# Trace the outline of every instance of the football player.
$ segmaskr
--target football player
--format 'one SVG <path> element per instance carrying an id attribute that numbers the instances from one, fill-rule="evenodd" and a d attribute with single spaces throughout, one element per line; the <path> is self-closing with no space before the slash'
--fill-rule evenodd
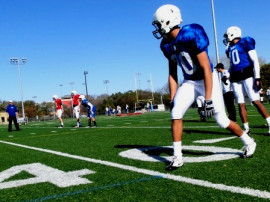
<path id="1" fill-rule="evenodd" d="M 80 95 L 79 98 L 79 100 L 83 106 L 87 109 L 88 115 L 87 114 L 88 120 L 88 126 L 86 127 L 92 127 L 92 126 L 91 122 L 92 120 L 94 125 L 93 127 L 97 127 L 96 121 L 95 119 L 96 113 L 96 109 L 95 105 L 94 105 L 87 99 L 86 99 L 84 95 Z"/>
<path id="2" fill-rule="evenodd" d="M 207 49 L 209 42 L 208 38 L 202 26 L 195 24 L 189 24 L 179 28 L 179 26 L 182 22 L 181 14 L 179 8 L 173 5 L 163 5 L 157 9 L 154 15 L 152 23 L 156 29 L 152 34 L 158 39 L 162 39 L 160 47 L 168 61 L 169 65 L 169 83 L 170 95 L 172 106 L 171 114 L 172 120 L 172 130 L 174 155 L 173 160 L 165 169 L 169 171 L 177 169 L 183 165 L 182 150 L 183 117 L 188 108 L 192 105 L 196 98 L 200 95 L 205 96 L 204 107 L 206 118 L 210 118 L 214 115 L 216 121 L 220 127 L 225 128 L 240 137 L 244 145 L 243 157 L 250 157 L 254 154 L 256 147 L 256 142 L 244 132 L 237 123 L 230 121 L 226 115 L 217 72 L 212 74 L 213 69 L 208 56 Z M 177 64 L 181 67 L 184 79 L 182 85 L 178 88 Z"/>
<path id="3" fill-rule="evenodd" d="M 224 35 L 224 43 L 227 47 L 226 52 L 227 55 L 230 60 L 230 79 L 236 99 L 238 103 L 240 115 L 245 130 L 248 134 L 250 132 L 249 127 L 247 116 L 247 112 L 245 104 L 244 95 L 244 88 L 247 93 L 249 98 L 252 103 L 257 109 L 258 111 L 266 121 L 268 125 L 269 129 L 267 135 L 270 135 L 270 118 L 266 109 L 260 101 L 259 91 L 261 88 L 260 69 L 258 57 L 255 48 L 255 40 L 251 37 L 242 37 L 242 33 L 240 28 L 235 26 L 229 27 Z"/>
<path id="4" fill-rule="evenodd" d="M 56 106 L 56 110 L 57 116 L 60 122 L 60 126 L 57 128 L 63 128 L 64 126 L 63 121 L 61 117 L 62 117 L 62 114 L 64 111 L 61 99 L 60 98 L 59 99 L 57 95 L 53 95 L 53 99 L 55 103 Z"/>
<path id="5" fill-rule="evenodd" d="M 71 93 L 72 101 L 73 109 L 73 113 L 74 113 L 77 120 L 77 125 L 74 127 L 81 127 L 80 118 L 80 108 L 79 95 L 80 97 L 79 93 L 78 95 L 76 91 L 72 91 Z"/>
<path id="6" fill-rule="evenodd" d="M 222 63 L 218 63 L 215 68 L 220 73 L 222 82 L 223 96 L 225 105 L 227 109 L 228 114 L 229 114 L 228 118 L 233 121 L 236 122 L 236 112 L 235 105 L 234 103 L 235 99 L 233 91 L 232 86 L 228 78 L 230 77 L 230 73 L 225 69 L 223 64 Z"/>

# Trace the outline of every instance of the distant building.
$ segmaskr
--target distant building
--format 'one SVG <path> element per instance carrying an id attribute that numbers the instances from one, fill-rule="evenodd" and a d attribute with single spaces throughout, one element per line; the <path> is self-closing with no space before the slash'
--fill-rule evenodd
<path id="1" fill-rule="evenodd" d="M 7 115 L 6 117 L 6 112 L 0 112 L 0 124 L 8 124 Z"/>
<path id="2" fill-rule="evenodd" d="M 71 108 L 72 106 L 72 99 L 70 95 L 66 95 L 62 97 L 61 98 L 63 105 L 66 105 L 66 107 Z"/>

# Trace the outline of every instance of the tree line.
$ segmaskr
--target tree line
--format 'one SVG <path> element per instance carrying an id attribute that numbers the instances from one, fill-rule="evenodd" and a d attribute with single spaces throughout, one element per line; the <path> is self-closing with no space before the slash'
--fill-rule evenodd
<path id="1" fill-rule="evenodd" d="M 105 114 L 105 108 L 108 107 L 116 108 L 119 104 L 124 112 L 126 104 L 128 104 L 130 112 L 134 111 L 135 104 L 137 101 L 137 96 L 139 100 L 146 100 L 140 103 L 141 105 L 145 105 L 148 99 L 152 99 L 152 92 L 146 90 L 130 91 L 132 90 L 122 93 L 123 92 L 114 93 L 109 96 L 107 94 L 103 94 L 98 96 L 89 96 L 90 101 L 96 106 L 98 114 Z M 55 106 L 54 102 L 47 102 L 37 103 L 31 100 L 26 100 L 24 103 L 25 115 L 29 118 L 34 118 L 37 116 L 52 116 L 55 111 Z M 164 87 L 153 93 L 154 100 L 153 105 L 163 103 L 166 109 L 170 108 L 169 107 L 170 101 L 170 97 L 168 85 L 167 83 Z M 262 64 L 261 67 L 261 73 L 262 87 L 265 93 L 270 86 L 270 64 Z M 67 117 L 72 117 L 72 109 L 64 105 L 64 117 L 69 118 Z M 9 101 L 0 101 L 0 111 L 5 111 Z M 22 106 L 20 101 L 12 101 L 17 107 L 21 118 L 22 110 Z M 82 112 L 85 112 L 85 109 L 82 108 Z M 266 98 L 266 93 L 264 95 Z"/>

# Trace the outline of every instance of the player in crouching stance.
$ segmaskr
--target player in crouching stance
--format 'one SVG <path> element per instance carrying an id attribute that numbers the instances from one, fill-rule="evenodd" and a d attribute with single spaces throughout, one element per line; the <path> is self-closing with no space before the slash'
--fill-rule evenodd
<path id="1" fill-rule="evenodd" d="M 61 117 L 62 117 L 62 114 L 64 111 L 61 99 L 60 98 L 59 99 L 57 95 L 53 95 L 53 99 L 55 103 L 56 106 L 56 110 L 57 116 L 60 122 L 60 126 L 57 128 L 63 128 L 64 126 L 63 121 Z"/>
<path id="2" fill-rule="evenodd" d="M 243 157 L 251 157 L 255 151 L 256 147 L 256 142 L 244 132 L 237 123 L 230 121 L 226 115 L 220 86 L 219 84 L 217 71 L 212 74 L 213 69 L 208 56 L 207 49 L 209 42 L 208 38 L 203 28 L 197 24 L 191 24 L 180 27 L 179 26 L 182 22 L 181 14 L 179 8 L 173 5 L 163 5 L 155 12 L 152 24 L 154 25 L 156 29 L 153 33 L 157 39 L 163 38 L 160 47 L 169 62 L 169 84 L 171 101 L 173 105 L 171 113 L 172 119 L 172 129 L 174 156 L 172 161 L 166 168 L 168 171 L 177 169 L 183 165 L 182 151 L 183 117 L 186 111 L 193 103 L 197 97 L 201 95 L 205 97 L 204 108 L 206 117 L 209 118 L 214 115 L 216 121 L 220 127 L 225 128 L 239 137 L 242 141 L 244 145 Z M 177 64 L 181 67 L 184 78 L 182 85 L 178 88 Z"/>
<path id="3" fill-rule="evenodd" d="M 81 127 L 80 116 L 80 107 L 79 96 L 81 95 L 77 94 L 77 92 L 76 91 L 72 91 L 71 93 L 72 101 L 73 108 L 73 112 L 75 115 L 77 121 L 77 125 L 74 127 L 78 128 L 76 127 Z"/>
<path id="4" fill-rule="evenodd" d="M 96 121 L 95 118 L 96 113 L 96 109 L 95 105 L 94 105 L 87 99 L 86 99 L 84 95 L 80 95 L 79 100 L 83 106 L 87 109 L 88 115 L 87 114 L 88 120 L 88 127 L 92 127 L 91 122 L 92 120 L 94 125 L 93 127 L 97 127 Z"/>
<path id="5" fill-rule="evenodd" d="M 260 69 L 258 57 L 255 48 L 255 40 L 250 37 L 242 37 L 242 33 L 240 27 L 233 26 L 229 27 L 224 35 L 223 43 L 227 46 L 226 53 L 230 61 L 230 79 L 237 102 L 238 102 L 240 115 L 242 122 L 247 133 L 249 133 L 249 127 L 247 117 L 247 112 L 245 104 L 244 93 L 244 88 L 247 93 L 250 100 L 257 109 L 258 111 L 266 121 L 268 125 L 269 130 L 267 135 L 270 135 L 270 118 L 266 109 L 260 101 L 260 96 L 259 92 L 261 88 Z"/>

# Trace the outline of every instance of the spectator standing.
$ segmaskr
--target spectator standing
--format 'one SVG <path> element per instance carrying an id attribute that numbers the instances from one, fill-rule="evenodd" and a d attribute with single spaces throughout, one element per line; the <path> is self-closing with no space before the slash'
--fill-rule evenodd
<path id="1" fill-rule="evenodd" d="M 126 112 L 128 115 L 129 111 L 129 107 L 127 103 L 126 105 Z"/>
<path id="2" fill-rule="evenodd" d="M 8 131 L 11 132 L 12 130 L 12 121 L 13 121 L 17 131 L 19 131 L 20 130 L 19 125 L 17 121 L 18 115 L 18 111 L 16 106 L 14 104 L 13 106 L 13 101 L 11 100 L 10 99 L 9 104 L 6 110 L 8 122 L 9 122 Z"/>

